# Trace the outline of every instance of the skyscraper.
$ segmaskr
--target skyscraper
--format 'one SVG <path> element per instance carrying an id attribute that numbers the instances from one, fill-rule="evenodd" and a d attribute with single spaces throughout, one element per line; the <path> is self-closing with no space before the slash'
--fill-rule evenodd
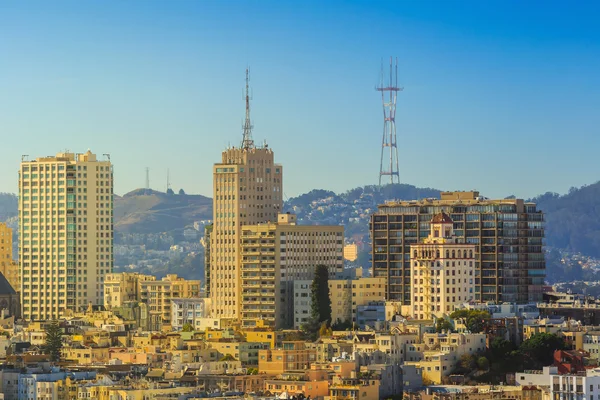
<path id="1" fill-rule="evenodd" d="M 480 196 L 478 192 L 441 192 L 441 199 L 425 199 L 417 201 L 393 201 L 379 206 L 378 211 L 371 216 L 370 229 L 372 241 L 373 276 L 383 276 L 388 278 L 387 299 L 399 301 L 406 305 L 411 305 L 410 245 L 415 244 L 430 235 L 430 221 L 434 215 L 443 211 L 448 214 L 453 221 L 454 234 L 459 238 L 465 238 L 466 244 L 474 244 L 476 251 L 474 276 L 475 280 L 475 300 L 481 301 L 529 303 L 541 300 L 545 273 L 545 262 L 543 250 L 544 216 L 534 203 L 528 203 L 521 199 L 493 200 Z"/>
<path id="2" fill-rule="evenodd" d="M 45 320 L 58 318 L 66 309 L 80 310 L 90 304 L 103 305 L 103 277 L 113 269 L 113 172 L 110 160 L 99 160 L 89 150 L 84 154 L 59 153 L 55 156 L 43 157 L 21 163 L 19 174 L 19 266 L 21 281 L 22 316 L 26 320 Z"/>
<path id="3" fill-rule="evenodd" d="M 246 116 L 243 128 L 243 139 L 240 147 L 228 147 L 222 154 L 222 161 L 213 166 L 213 230 L 211 234 L 210 286 L 209 290 L 214 317 L 240 320 L 241 300 L 241 278 L 240 273 L 241 229 L 242 225 L 255 225 L 260 223 L 275 222 L 278 214 L 283 209 L 282 186 L 283 167 L 274 163 L 274 154 L 267 144 L 256 146 L 252 138 L 252 126 L 250 120 L 250 110 L 247 69 L 246 74 Z"/>

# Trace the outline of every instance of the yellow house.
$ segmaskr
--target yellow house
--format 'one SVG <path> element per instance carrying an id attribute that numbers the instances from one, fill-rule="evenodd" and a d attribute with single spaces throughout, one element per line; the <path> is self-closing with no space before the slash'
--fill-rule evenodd
<path id="1" fill-rule="evenodd" d="M 71 348 L 67 347 L 62 349 L 62 356 L 67 360 L 71 360 L 83 365 L 83 364 L 102 363 L 107 363 L 109 360 L 109 348 L 97 348 L 91 347 Z"/>
<path id="2" fill-rule="evenodd" d="M 268 343 L 269 348 L 273 349 L 280 346 L 284 336 L 284 332 L 279 331 L 275 331 L 275 330 L 266 326 L 262 320 L 256 322 L 256 328 L 247 328 L 241 331 L 243 336 L 247 342 L 251 342 Z"/>
<path id="3" fill-rule="evenodd" d="M 432 384 L 442 384 L 442 377 L 449 375 L 453 369 L 456 362 L 454 355 L 438 352 L 426 352 L 422 360 L 414 362 L 405 361 L 405 365 L 412 365 L 422 368 L 422 375 L 424 383 L 428 380 L 430 380 Z"/>
<path id="4" fill-rule="evenodd" d="M 339 400 L 343 399 L 364 400 L 379 399 L 379 390 L 380 380 L 370 379 L 342 378 L 334 377 L 332 384 L 329 389 L 329 396 L 324 397 L 325 400 Z"/>

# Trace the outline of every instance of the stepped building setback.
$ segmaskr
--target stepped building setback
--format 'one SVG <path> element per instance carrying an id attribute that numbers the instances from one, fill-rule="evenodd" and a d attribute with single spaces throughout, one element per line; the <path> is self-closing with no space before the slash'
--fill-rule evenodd
<path id="1" fill-rule="evenodd" d="M 90 150 L 82 154 L 60 153 L 55 156 L 38 158 L 32 161 L 22 161 L 19 174 L 19 268 L 21 277 L 22 317 L 28 320 L 47 320 L 56 319 L 68 309 L 77 311 L 90 305 L 103 305 L 104 276 L 112 271 L 113 261 L 113 174 L 111 162 L 99 160 Z"/>
<path id="2" fill-rule="evenodd" d="M 297 225 L 295 214 L 278 214 L 277 223 L 271 223 L 243 226 L 241 240 L 241 275 L 242 301 L 241 319 L 243 327 L 254 327 L 259 319 L 269 326 L 280 328 L 293 326 L 294 302 L 294 282 L 306 280 L 313 281 L 315 266 L 320 264 L 328 267 L 329 275 L 332 279 L 343 270 L 343 241 L 344 231 L 343 226 L 309 225 Z"/>
<path id="3" fill-rule="evenodd" d="M 474 273 L 474 300 L 484 302 L 509 302 L 524 303 L 541 301 L 545 273 L 545 263 L 543 250 L 544 216 L 535 204 L 519 199 L 492 200 L 480 196 L 478 192 L 441 192 L 441 199 L 425 199 L 417 201 L 395 201 L 382 204 L 371 217 L 370 230 L 372 241 L 372 264 L 374 277 L 386 277 L 388 281 L 387 299 L 401 302 L 406 305 L 411 305 L 411 282 L 410 247 L 430 235 L 430 222 L 435 214 L 445 212 L 453 220 L 453 231 L 456 236 L 475 246 Z"/>

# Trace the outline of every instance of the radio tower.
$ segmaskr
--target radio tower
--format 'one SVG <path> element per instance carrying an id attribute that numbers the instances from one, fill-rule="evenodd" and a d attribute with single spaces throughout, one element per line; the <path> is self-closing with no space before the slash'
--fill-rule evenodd
<path id="1" fill-rule="evenodd" d="M 242 149 L 249 149 L 254 148 L 254 142 L 252 138 L 252 132 L 253 126 L 250 119 L 250 106 L 249 83 L 249 68 L 246 68 L 246 80 L 245 93 L 246 111 L 245 120 L 243 126 L 243 138 L 241 146 Z"/>
<path id="2" fill-rule="evenodd" d="M 395 122 L 397 93 L 404 89 L 397 86 L 397 79 L 398 59 L 395 60 L 395 70 L 393 73 L 393 61 L 390 56 L 390 72 L 388 85 L 384 87 L 384 81 L 383 62 L 381 68 L 381 79 L 380 86 L 375 89 L 381 93 L 382 97 L 383 112 L 384 120 L 381 155 L 379 179 L 379 185 L 382 186 L 382 178 L 385 176 L 390 176 L 390 183 L 400 183 L 399 176 L 398 154 Z M 386 153 L 386 148 L 389 153 L 389 165 L 387 161 L 388 157 Z M 386 161 L 384 168 L 384 157 Z"/>

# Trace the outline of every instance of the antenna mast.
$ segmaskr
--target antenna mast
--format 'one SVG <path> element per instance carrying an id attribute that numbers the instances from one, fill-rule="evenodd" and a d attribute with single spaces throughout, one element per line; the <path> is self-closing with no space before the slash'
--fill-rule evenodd
<path id="1" fill-rule="evenodd" d="M 149 172 L 149 167 L 146 167 L 146 177 L 145 190 L 145 194 L 148 195 L 150 194 L 150 186 L 149 181 L 150 183 Z"/>
<path id="2" fill-rule="evenodd" d="M 243 138 L 241 146 L 242 149 L 250 149 L 255 147 L 254 142 L 252 138 L 252 132 L 253 126 L 250 119 L 250 106 L 249 83 L 249 68 L 246 68 L 246 78 L 245 95 L 246 109 L 245 120 L 243 126 Z"/>
<path id="3" fill-rule="evenodd" d="M 388 85 L 384 87 L 383 62 L 381 68 L 381 79 L 380 86 L 375 89 L 381 93 L 383 109 L 384 122 L 380 166 L 379 181 L 379 185 L 382 186 L 382 178 L 385 176 L 390 176 L 390 183 L 400 183 L 399 176 L 399 168 L 397 144 L 395 120 L 396 110 L 396 103 L 397 93 L 404 89 L 397 86 L 397 79 L 398 59 L 395 60 L 395 74 L 393 71 L 393 60 L 390 56 L 390 72 Z M 384 168 L 384 158 L 386 158 L 386 148 L 389 153 L 389 167 Z"/>
<path id="4" fill-rule="evenodd" d="M 167 169 L 167 192 L 168 192 L 170 188 L 171 190 L 170 177 L 170 171 L 171 170 Z"/>

